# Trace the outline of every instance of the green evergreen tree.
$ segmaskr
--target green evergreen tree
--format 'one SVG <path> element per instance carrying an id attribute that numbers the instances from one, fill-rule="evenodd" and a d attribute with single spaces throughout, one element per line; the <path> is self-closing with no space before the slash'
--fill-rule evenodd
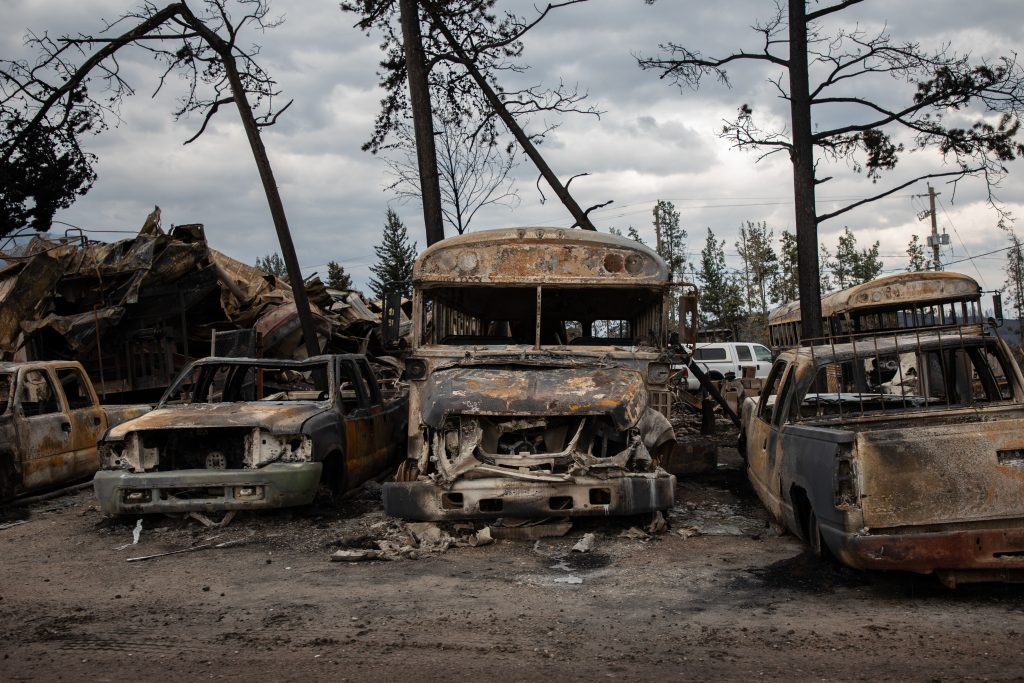
<path id="1" fill-rule="evenodd" d="M 342 265 L 334 261 L 329 261 L 327 265 L 327 280 L 326 285 L 328 288 L 340 290 L 348 290 L 352 289 L 352 277 L 347 273 Z"/>
<path id="2" fill-rule="evenodd" d="M 780 249 L 778 253 L 778 263 L 777 276 L 772 286 L 772 294 L 773 300 L 782 303 L 787 303 L 798 299 L 797 243 L 795 234 L 783 229 L 780 239 Z"/>
<path id="3" fill-rule="evenodd" d="M 779 258 L 772 245 L 773 233 L 764 221 L 758 223 L 747 221 L 746 226 L 741 226 L 740 240 L 735 245 L 744 265 L 746 296 L 749 308 L 762 316 L 767 316 L 769 304 L 773 302 L 773 283 L 778 278 Z"/>
<path id="4" fill-rule="evenodd" d="M 1024 316 L 1024 246 L 1015 233 L 1009 232 L 1009 238 L 1012 245 L 1007 253 L 1007 259 L 1005 270 L 1007 277 L 1004 285 L 1009 296 L 1009 304 L 1013 307 L 1018 318 Z"/>
<path id="5" fill-rule="evenodd" d="M 393 210 L 389 208 L 386 215 L 386 222 L 383 230 L 381 243 L 374 248 L 378 261 L 369 269 L 375 276 L 369 280 L 369 286 L 375 297 L 381 300 L 386 291 L 402 291 L 405 296 L 411 296 L 411 280 L 413 265 L 417 252 L 416 242 L 409 244 L 407 229 Z"/>
<path id="6" fill-rule="evenodd" d="M 725 263 L 724 240 L 717 241 L 712 230 L 708 227 L 705 245 L 701 253 L 700 267 L 697 273 L 697 278 L 700 283 L 700 317 L 702 325 L 706 327 L 716 326 L 720 327 L 733 328 L 742 317 L 743 298 L 741 285 L 734 276 L 729 273 Z"/>
<path id="7" fill-rule="evenodd" d="M 882 270 L 882 264 L 879 254 L 879 242 L 877 241 L 868 249 L 858 249 L 855 235 L 845 226 L 843 233 L 839 236 L 835 258 L 828 261 L 833 283 L 837 289 L 844 289 L 876 278 Z"/>
<path id="8" fill-rule="evenodd" d="M 272 275 L 286 282 L 288 281 L 287 273 L 287 269 L 282 257 L 277 253 L 270 253 L 261 258 L 257 256 L 255 267 L 268 275 Z"/>
<path id="9" fill-rule="evenodd" d="M 680 226 L 680 217 L 672 202 L 658 200 L 653 212 L 656 241 L 655 249 L 668 266 L 669 277 L 672 282 L 682 282 L 686 280 L 684 273 L 687 266 L 686 237 L 688 233 Z M 673 328 L 678 322 L 679 288 L 672 288 L 672 301 L 669 313 L 670 324 Z M 631 228 L 630 236 L 640 242 L 638 233 Z"/>
<path id="10" fill-rule="evenodd" d="M 627 236 L 639 243 L 646 244 L 635 227 L 630 226 L 627 231 Z"/>
<path id="11" fill-rule="evenodd" d="M 927 262 L 922 244 L 918 235 L 914 234 L 910 241 L 906 252 L 909 258 L 909 262 L 906 270 L 909 272 L 920 272 L 927 269 Z"/>

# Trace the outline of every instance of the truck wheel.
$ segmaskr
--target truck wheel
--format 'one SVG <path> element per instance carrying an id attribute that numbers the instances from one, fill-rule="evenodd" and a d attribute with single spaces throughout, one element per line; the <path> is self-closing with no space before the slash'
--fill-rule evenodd
<path id="1" fill-rule="evenodd" d="M 19 474 L 15 466 L 13 453 L 5 450 L 0 452 L 0 502 L 9 500 L 15 497 L 18 489 L 19 479 Z"/>
<path id="2" fill-rule="evenodd" d="M 323 462 L 323 466 L 320 483 L 321 489 L 326 489 L 332 497 L 337 497 L 347 492 L 348 488 L 348 483 L 342 454 L 338 452 L 334 452 L 327 456 Z"/>

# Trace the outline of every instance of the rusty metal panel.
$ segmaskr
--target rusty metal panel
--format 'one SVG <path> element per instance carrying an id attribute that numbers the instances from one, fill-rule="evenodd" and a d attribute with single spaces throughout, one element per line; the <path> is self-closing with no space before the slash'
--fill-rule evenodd
<path id="1" fill-rule="evenodd" d="M 1024 516 L 1024 409 L 1015 409 L 1020 417 L 995 421 L 951 420 L 950 424 L 919 425 L 910 420 L 905 428 L 860 432 L 857 437 L 858 464 L 863 477 L 862 503 L 865 525 L 872 528 L 935 524 L 1018 517 Z"/>
<path id="2" fill-rule="evenodd" d="M 572 416 L 608 415 L 618 429 L 625 430 L 635 424 L 647 406 L 647 392 L 642 376 L 635 370 L 624 368 L 532 368 L 527 371 L 482 367 L 435 371 L 425 383 L 421 400 L 422 420 L 426 424 L 438 429 L 445 417 L 453 414 L 522 416 L 568 415 Z"/>
<path id="3" fill-rule="evenodd" d="M 416 261 L 413 274 L 414 283 L 421 286 L 426 283 L 529 284 L 607 284 L 612 281 L 635 286 L 665 286 L 668 276 L 666 264 L 654 251 L 632 240 L 611 235 L 555 228 L 519 228 L 482 231 L 444 240 L 424 251 Z"/>

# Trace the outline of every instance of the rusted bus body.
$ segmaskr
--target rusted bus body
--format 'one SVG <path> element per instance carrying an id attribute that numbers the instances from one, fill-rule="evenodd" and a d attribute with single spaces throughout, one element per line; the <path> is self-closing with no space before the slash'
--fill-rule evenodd
<path id="1" fill-rule="evenodd" d="M 98 469 L 97 441 L 106 429 L 148 411 L 150 406 L 121 406 L 101 407 L 92 384 L 79 363 L 66 361 L 0 363 L 0 501 L 21 494 L 88 478 Z"/>
<path id="2" fill-rule="evenodd" d="M 939 330 L 855 338 L 853 343 L 805 347 L 781 353 L 759 398 L 744 402 L 742 443 L 751 483 L 771 514 L 815 549 L 855 568 L 935 573 L 948 585 L 979 580 L 1024 580 L 1024 392 L 1021 373 L 1006 344 L 971 327 L 954 332 Z"/>
<path id="3" fill-rule="evenodd" d="M 102 469 L 93 480 L 102 511 L 112 514 L 259 509 L 309 504 L 323 484 L 341 493 L 394 466 L 403 455 L 407 415 L 407 394 L 401 385 L 381 385 L 365 356 L 357 354 L 319 356 L 302 361 L 225 358 L 209 358 L 191 364 L 178 378 L 152 413 L 110 431 L 101 444 Z"/>
<path id="4" fill-rule="evenodd" d="M 406 363 L 410 389 L 409 451 L 396 482 L 384 484 L 384 500 L 387 513 L 411 519 L 453 519 L 495 516 L 531 517 L 634 514 L 667 508 L 673 504 L 674 478 L 659 466 L 659 457 L 674 441 L 669 415 L 667 340 L 669 289 L 667 266 L 653 251 L 631 240 L 605 234 L 553 228 L 521 228 L 478 232 L 446 240 L 421 253 L 414 266 L 412 351 Z"/>
<path id="5" fill-rule="evenodd" d="M 889 275 L 821 297 L 822 333 L 824 337 L 838 339 L 851 334 L 970 324 L 981 325 L 982 313 L 980 306 L 981 287 L 974 279 L 962 273 L 929 271 Z M 779 306 L 768 317 L 770 345 L 776 352 L 800 344 L 801 313 L 798 300 Z"/>

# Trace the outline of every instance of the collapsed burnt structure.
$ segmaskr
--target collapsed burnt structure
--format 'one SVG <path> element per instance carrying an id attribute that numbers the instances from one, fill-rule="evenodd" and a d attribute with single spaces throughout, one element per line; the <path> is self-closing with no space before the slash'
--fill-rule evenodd
<path id="1" fill-rule="evenodd" d="M 50 239 L 38 236 L 13 253 L 0 253 L 8 265 L 0 271 L 0 360 L 79 360 L 85 367 L 102 398 L 109 403 L 156 399 L 189 361 L 209 355 L 215 333 L 229 333 L 227 346 L 218 343 L 217 354 L 301 359 L 306 355 L 292 291 L 287 282 L 233 259 L 209 247 L 202 224 L 180 225 L 164 231 L 156 208 L 136 237 L 111 243 L 98 243 L 79 238 Z M 326 352 L 364 352 L 373 345 L 378 319 L 356 293 L 328 290 L 315 278 L 306 284 L 321 348 Z"/>

